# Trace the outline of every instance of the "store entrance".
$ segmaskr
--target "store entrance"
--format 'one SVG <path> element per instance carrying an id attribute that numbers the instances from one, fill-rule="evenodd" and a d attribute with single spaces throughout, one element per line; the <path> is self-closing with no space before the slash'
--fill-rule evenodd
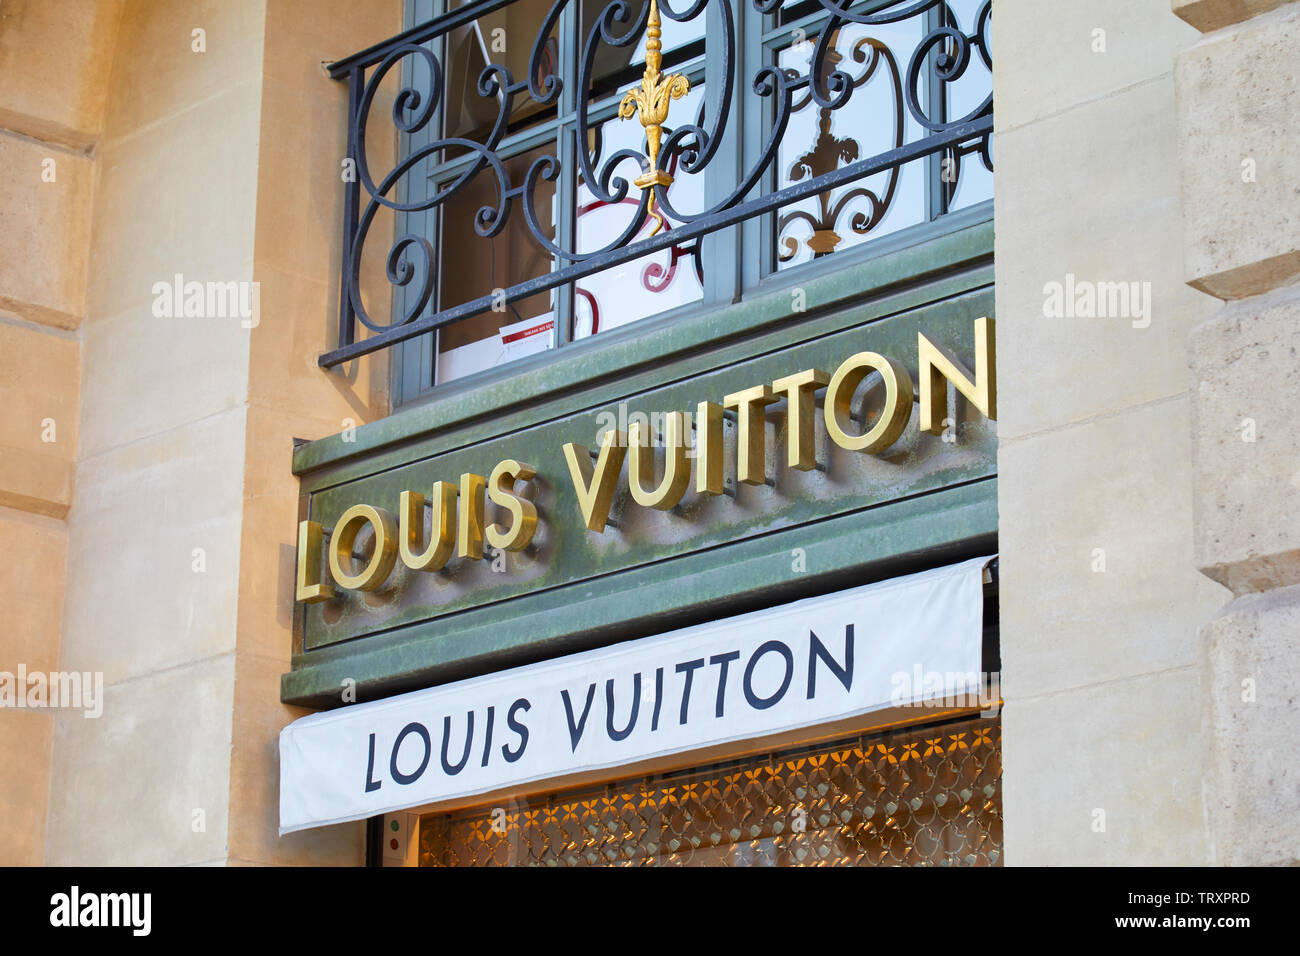
<path id="1" fill-rule="evenodd" d="M 750 866 L 1002 865 L 1000 718 L 973 715 L 941 722 L 879 732 L 677 772 L 637 778 L 420 818 L 418 859 L 421 866 L 597 866 L 601 865 Z"/>

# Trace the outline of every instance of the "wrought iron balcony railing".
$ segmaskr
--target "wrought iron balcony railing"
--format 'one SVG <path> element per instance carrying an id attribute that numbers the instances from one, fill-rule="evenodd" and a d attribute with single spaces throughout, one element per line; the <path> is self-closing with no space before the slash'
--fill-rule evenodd
<path id="1" fill-rule="evenodd" d="M 861 235 L 878 223 L 892 203 L 899 171 L 912 162 L 941 155 L 954 164 L 971 155 L 992 171 L 991 0 L 970 0 L 965 33 L 948 0 L 803 0 L 801 8 L 819 14 L 806 73 L 765 57 L 743 78 L 738 13 L 771 24 L 791 0 L 694 0 L 676 10 L 668 0 L 555 0 L 541 19 L 524 64 L 492 56 L 479 31 L 485 65 L 472 88 L 456 93 L 446 58 L 449 38 L 524 0 L 476 0 L 330 66 L 331 76 L 349 83 L 348 151 L 355 176 L 347 176 L 338 347 L 319 357 L 320 366 L 331 367 L 520 300 L 570 285 L 606 269 L 669 249 L 674 265 L 685 243 L 770 213 L 778 229 L 801 217 L 813 231 L 813 256 L 828 254 L 840 240 L 834 225 L 850 199 L 867 200 L 868 211 L 854 214 L 850 228 Z M 438 253 L 429 231 L 398 219 L 398 236 L 388 245 L 385 280 L 402 293 L 392 316 L 373 316 L 361 298 L 363 259 L 378 214 L 408 218 L 444 209 L 483 176 L 496 196 L 471 216 L 477 236 L 497 237 L 513 217 L 522 217 L 526 235 L 551 262 L 551 270 L 442 308 L 436 293 Z M 573 239 L 545 226 L 551 212 L 538 206 L 539 187 L 556 181 L 566 161 L 580 178 L 593 206 L 626 206 L 630 218 L 596 249 L 581 250 Z M 856 141 L 833 134 L 835 118 L 855 109 L 855 92 L 873 75 L 891 83 L 892 114 L 864 118 L 885 130 L 890 148 L 864 157 Z M 673 104 L 692 86 L 660 39 L 667 25 L 707 21 L 710 30 L 692 50 L 707 61 L 706 102 L 693 116 L 672 116 Z M 570 117 L 558 126 L 562 149 L 540 151 L 520 176 L 518 163 L 509 168 L 502 150 L 524 117 L 548 110 Z M 675 175 L 702 173 L 725 153 L 735 172 L 725 188 L 705 196 L 700 209 L 678 209 L 668 192 Z M 388 118 L 400 143 L 395 163 L 378 175 L 373 167 L 366 134 L 382 116 L 379 91 L 397 86 Z M 592 119 L 595 99 L 603 96 L 604 114 L 638 119 L 644 130 L 643 148 L 601 152 L 601 118 Z M 844 55 L 835 49 L 843 28 L 874 29 L 908 22 L 917 25 L 906 51 L 863 35 L 851 47 L 857 75 L 840 68 Z M 781 146 L 793 114 L 815 108 L 818 131 L 806 152 L 782 163 Z M 991 78 L 960 116 L 942 91 L 965 75 L 977 56 Z M 757 149 L 722 151 L 728 124 L 741 115 L 761 117 Z M 631 48 L 644 49 L 644 69 L 632 81 L 604 82 L 599 74 L 615 50 L 628 65 Z M 469 98 L 482 121 L 469 134 L 448 119 L 450 109 L 461 115 Z M 455 175 L 430 188 L 425 170 L 452 156 Z M 883 188 L 865 188 L 860 182 L 884 173 L 888 178 Z M 568 55 L 576 68 L 568 76 L 554 65 Z M 790 259 L 791 239 L 777 258 Z M 358 322 L 371 332 L 360 339 Z"/>

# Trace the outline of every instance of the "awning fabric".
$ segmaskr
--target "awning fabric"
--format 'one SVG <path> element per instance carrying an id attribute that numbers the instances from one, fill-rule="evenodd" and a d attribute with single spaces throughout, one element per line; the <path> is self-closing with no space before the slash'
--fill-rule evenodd
<path id="1" fill-rule="evenodd" d="M 982 583 L 986 557 L 437 687 L 310 715 L 285 726 L 280 735 L 280 833 L 284 833 L 520 787 L 581 778 L 584 773 L 647 764 L 667 756 L 717 752 L 720 745 L 767 738 L 912 707 L 926 698 L 978 693 L 982 638 Z"/>

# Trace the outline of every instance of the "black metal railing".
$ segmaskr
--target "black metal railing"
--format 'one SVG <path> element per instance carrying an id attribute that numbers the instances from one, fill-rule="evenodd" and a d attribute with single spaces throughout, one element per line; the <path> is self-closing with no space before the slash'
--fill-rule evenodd
<path id="1" fill-rule="evenodd" d="M 562 18 L 571 0 L 555 0 L 531 44 L 526 78 L 517 78 L 504 63 L 490 63 L 479 74 L 475 91 L 497 115 L 476 138 L 444 135 L 441 116 L 450 93 L 440 40 L 520 0 L 477 0 L 331 65 L 330 76 L 349 82 L 348 155 L 355 175 L 346 177 L 338 347 L 318 358 L 321 367 L 331 367 L 493 309 L 576 281 L 608 268 L 815 197 L 833 220 L 844 202 L 828 203 L 830 193 L 884 172 L 892 177 L 884 190 L 857 189 L 870 200 L 871 212 L 857 215 L 854 230 L 863 232 L 880 219 L 892 199 L 897 171 L 922 157 L 974 155 L 991 171 L 992 90 L 963 115 L 949 119 L 947 100 L 932 91 L 961 79 L 976 55 L 991 72 L 991 0 L 980 3 L 966 34 L 944 0 L 894 0 L 856 4 L 848 0 L 810 0 L 806 5 L 822 14 L 806 74 L 762 62 L 744 84 L 735 82 L 740 64 L 733 0 L 695 0 L 679 11 L 669 1 L 608 0 L 584 34 L 567 39 L 578 63 L 574 90 L 566 92 L 575 114 L 568 147 L 587 189 L 604 203 L 621 204 L 640 189 L 640 200 L 626 226 L 599 249 L 582 251 L 547 234 L 536 204 L 537 185 L 560 176 L 561 160 L 554 152 L 534 159 L 520 181 L 512 182 L 499 150 L 523 104 L 556 109 L 565 91 L 565 76 L 547 66 L 554 55 L 547 43 L 562 22 L 580 28 L 578 17 Z M 437 210 L 479 175 L 492 178 L 497 202 L 478 208 L 472 227 L 482 238 L 498 235 L 513 215 L 522 215 L 529 238 L 554 259 L 554 270 L 441 310 L 435 294 L 438 249 L 426 231 L 407 229 L 388 245 L 386 279 L 401 295 L 401 306 L 383 321 L 368 312 L 360 294 L 363 254 L 379 212 L 401 216 Z M 597 52 L 635 45 L 656 30 L 655 13 L 679 24 L 708 16 L 709 102 L 691 121 L 666 123 L 655 163 L 649 162 L 658 133 L 646 138 L 646 152 L 621 149 L 604 158 L 591 150 L 600 130 L 590 119 Z M 751 96 L 762 102 L 766 128 L 757 152 L 727 186 L 697 210 L 675 209 L 657 170 L 670 168 L 696 175 L 717 160 L 727 125 Z M 879 117 L 894 145 L 874 155 L 859 157 L 857 146 L 829 135 L 831 117 L 850 106 L 854 92 L 882 63 L 894 86 L 895 115 Z M 856 77 L 841 69 L 835 42 L 841 26 L 897 24 L 915 18 L 924 26 L 906 64 L 884 44 L 860 40 L 852 55 L 862 66 Z M 823 152 L 816 145 L 795 162 L 782 189 L 768 188 L 790 117 L 810 104 L 819 111 Z M 365 143 L 384 81 L 397 85 L 388 121 L 405 146 L 393 165 L 376 178 Z M 447 155 L 469 156 L 451 182 L 433 189 L 403 185 L 403 180 Z M 783 0 L 742 0 L 759 17 L 777 17 Z M 671 228 L 638 238 L 662 214 L 674 221 Z M 635 184 L 620 174 L 634 160 L 644 174 Z M 358 322 L 371 332 L 359 340 Z"/>

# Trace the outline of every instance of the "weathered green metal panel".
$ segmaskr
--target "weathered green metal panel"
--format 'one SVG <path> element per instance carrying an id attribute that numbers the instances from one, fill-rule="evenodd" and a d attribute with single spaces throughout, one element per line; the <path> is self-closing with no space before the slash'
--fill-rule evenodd
<path id="1" fill-rule="evenodd" d="M 401 490 L 428 491 L 435 480 L 455 481 L 464 470 L 486 475 L 502 457 L 518 458 L 537 467 L 536 495 L 543 522 L 533 554 L 507 556 L 507 573 L 495 573 L 487 562 L 452 561 L 449 575 L 412 573 L 399 562 L 386 589 L 368 596 L 345 591 L 338 601 L 299 610 L 300 646 L 281 688 L 285 701 L 322 706 L 336 705 L 343 680 L 357 681 L 361 700 L 676 627 L 704 617 L 858 582 L 994 546 L 996 527 L 996 437 L 994 424 L 956 400 L 951 441 L 918 433 L 915 416 L 900 442 L 881 457 L 848 452 L 831 445 L 819 425 L 818 456 L 826 471 L 796 472 L 784 468 L 784 404 L 768 409 L 768 460 L 776 487 L 740 485 L 735 495 L 701 500 L 691 491 L 679 509 L 661 514 L 631 503 L 623 481 L 612 512 L 621 527 L 598 534 L 583 529 L 561 446 L 571 440 L 594 447 L 600 413 L 693 411 L 697 404 L 813 366 L 831 372 L 852 353 L 869 349 L 902 360 L 916 375 L 918 331 L 973 363 L 973 319 L 993 314 L 992 267 L 986 263 L 935 277 L 924 285 L 856 301 L 844 294 L 862 279 L 834 272 L 808 283 L 809 312 L 790 315 L 790 290 L 768 299 L 758 298 L 701 320 L 717 328 L 689 330 L 698 346 L 670 348 L 660 363 L 628 362 L 622 375 L 597 376 L 593 371 L 611 360 L 607 350 L 570 389 L 538 387 L 539 400 L 521 403 L 514 391 L 553 374 L 553 367 L 502 385 L 502 413 L 471 413 L 491 397 L 491 387 L 468 393 L 471 409 L 438 416 L 447 399 L 400 413 L 357 434 L 361 455 L 335 438 L 306 447 L 295 458 L 311 518 L 330 527 L 345 508 L 363 501 L 395 512 Z M 946 240 L 977 244 L 985 235 Z"/>
<path id="2" fill-rule="evenodd" d="M 325 708 L 341 705 L 340 690 L 355 685 L 359 702 L 662 632 L 715 617 L 764 607 L 996 551 L 997 503 L 996 478 L 989 478 L 827 520 L 624 572 L 619 590 L 581 584 L 539 593 L 532 602 L 504 602 L 421 627 L 390 632 L 296 656 L 293 670 L 282 678 L 282 697 L 286 702 Z M 795 572 L 792 560 L 794 548 L 802 549 L 804 572 Z"/>

